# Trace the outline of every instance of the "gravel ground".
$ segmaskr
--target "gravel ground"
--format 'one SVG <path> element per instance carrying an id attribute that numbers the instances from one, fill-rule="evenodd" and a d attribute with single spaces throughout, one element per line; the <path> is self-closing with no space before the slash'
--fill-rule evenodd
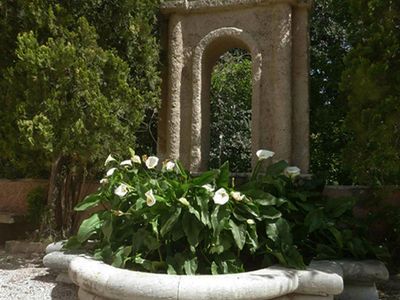
<path id="1" fill-rule="evenodd" d="M 42 265 L 41 256 L 17 254 L 9 254 L 0 248 L 0 300 L 46 300 L 50 299 L 57 300 L 77 300 L 77 287 L 55 282 L 56 274 L 52 273 Z M 400 300 L 400 274 L 392 277 L 389 281 L 377 284 L 381 300 Z"/>
<path id="2" fill-rule="evenodd" d="M 77 300 L 77 290 L 75 286 L 58 283 L 55 282 L 56 274 L 52 273 L 42 265 L 41 257 L 32 255 L 23 255 L 17 254 L 10 255 L 0 248 L 0 300 L 45 300 L 49 299 L 60 300 Z"/>

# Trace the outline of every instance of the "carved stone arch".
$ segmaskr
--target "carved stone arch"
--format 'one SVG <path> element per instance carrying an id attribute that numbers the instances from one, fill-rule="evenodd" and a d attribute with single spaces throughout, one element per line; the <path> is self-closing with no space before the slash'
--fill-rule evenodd
<path id="1" fill-rule="evenodd" d="M 290 164 L 299 166 L 306 173 L 309 165 L 309 120 L 308 61 L 309 53 L 308 22 L 311 0 L 178 0 L 163 2 L 161 11 L 165 17 L 164 47 L 167 51 L 166 71 L 163 76 L 162 102 L 158 130 L 158 155 L 162 158 L 173 158 L 180 159 L 186 167 L 195 172 L 204 170 L 207 166 L 208 155 L 209 123 L 207 116 L 209 101 L 203 101 L 207 96 L 208 89 L 205 84 L 211 74 L 211 68 L 219 55 L 233 47 L 245 48 L 251 53 L 253 70 L 252 109 L 252 149 L 254 162 L 256 149 L 268 149 L 276 152 L 274 160 L 287 160 Z"/>
<path id="2" fill-rule="evenodd" d="M 227 51 L 233 48 L 241 48 L 246 50 L 250 53 L 252 60 L 252 107 L 258 108 L 260 92 L 260 80 L 262 65 L 262 55 L 257 42 L 248 33 L 241 29 L 233 27 L 224 27 L 212 31 L 205 36 L 196 47 L 193 56 L 193 80 L 192 125 L 191 154 L 190 170 L 203 170 L 207 168 L 209 151 L 209 103 L 202 103 L 210 99 L 205 94 L 210 90 L 206 83 L 209 83 L 212 67 L 220 56 Z M 252 150 L 258 149 L 258 142 L 257 135 L 252 133 Z M 252 119 L 255 123 L 258 120 L 257 109 L 252 109 Z"/>

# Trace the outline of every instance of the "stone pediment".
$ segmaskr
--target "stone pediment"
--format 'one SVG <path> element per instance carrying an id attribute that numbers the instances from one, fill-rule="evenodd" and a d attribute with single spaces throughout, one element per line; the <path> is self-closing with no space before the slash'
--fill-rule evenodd
<path id="1" fill-rule="evenodd" d="M 280 3 L 288 3 L 294 6 L 301 7 L 311 7 L 312 3 L 312 0 L 173 0 L 171 1 L 166 1 L 162 3 L 161 8 L 162 12 L 165 13 L 180 12 L 184 13 L 185 11 L 189 12 L 202 11 L 218 10 L 235 9 L 242 9 L 246 7 L 263 6 Z"/>

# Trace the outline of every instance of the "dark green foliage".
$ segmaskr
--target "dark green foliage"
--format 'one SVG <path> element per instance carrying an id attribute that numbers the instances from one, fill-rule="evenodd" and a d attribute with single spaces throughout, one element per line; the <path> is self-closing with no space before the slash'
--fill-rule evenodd
<path id="1" fill-rule="evenodd" d="M 311 172 L 326 178 L 327 182 L 331 183 L 350 184 L 349 170 L 343 162 L 342 151 L 349 138 L 344 121 L 348 107 L 345 96 L 340 93 L 339 85 L 344 66 L 343 59 L 350 48 L 348 37 L 349 16 L 347 0 L 319 0 L 314 2 L 311 21 L 311 70 L 310 74 L 311 86 L 310 93 L 311 109 L 310 113 L 311 137 Z"/>
<path id="2" fill-rule="evenodd" d="M 28 209 L 28 213 L 27 216 L 30 222 L 31 222 L 36 226 L 40 225 L 43 220 L 44 215 L 46 212 L 47 195 L 47 191 L 43 188 L 42 187 L 38 187 L 29 192 L 27 196 Z"/>
<path id="3" fill-rule="evenodd" d="M 81 148 L 79 155 L 86 149 L 86 156 L 90 155 L 91 164 L 95 161 L 97 154 L 119 149 L 124 139 L 125 145 L 134 143 L 134 134 L 142 120 L 146 109 L 152 108 L 157 104 L 159 91 L 157 32 L 155 30 L 158 1 L 137 1 L 133 0 L 119 1 L 53 1 L 49 0 L 25 1 L 4 1 L 0 2 L 0 86 L 2 91 L 0 120 L 4 125 L 0 129 L 1 176 L 14 177 L 26 175 L 39 176 L 48 174 L 49 162 L 56 155 Z M 19 57 L 17 50 L 24 56 L 23 47 L 29 52 L 33 51 L 31 57 Z M 37 133 L 51 130 L 59 131 L 45 135 Z M 101 140 L 95 138 L 100 136 L 100 130 L 105 133 Z M 79 124 L 78 120 L 84 121 L 84 127 Z M 30 109 L 25 106 L 31 104 Z M 53 139 L 52 145 L 48 142 Z"/>
<path id="4" fill-rule="evenodd" d="M 349 109 L 345 124 L 353 134 L 353 138 L 346 147 L 346 163 L 350 166 L 356 181 L 360 183 L 375 185 L 400 183 L 400 44 L 400 1 L 383 1 L 371 0 L 367 1 L 351 0 L 349 2 L 352 14 L 351 22 L 358 25 L 353 28 L 351 36 L 353 48 L 345 59 L 346 68 L 342 78 L 342 88 L 348 96 L 348 105 Z"/>
<path id="5" fill-rule="evenodd" d="M 235 49 L 223 55 L 216 65 L 212 74 L 210 95 L 211 105 L 211 121 L 210 140 L 211 144 L 210 155 L 210 167 L 219 167 L 225 161 L 229 161 L 232 172 L 249 172 L 251 169 L 251 106 L 252 93 L 251 60 L 250 54 L 240 49 Z"/>

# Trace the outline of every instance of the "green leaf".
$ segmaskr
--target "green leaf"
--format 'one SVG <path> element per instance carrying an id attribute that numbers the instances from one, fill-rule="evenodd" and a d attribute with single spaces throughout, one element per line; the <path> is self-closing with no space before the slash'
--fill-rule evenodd
<path id="1" fill-rule="evenodd" d="M 202 223 L 210 228 L 211 228 L 210 215 L 209 217 L 208 202 L 209 198 L 208 195 L 204 194 L 200 194 L 202 195 L 196 195 L 195 198 L 197 203 L 200 208 L 200 219 Z"/>
<path id="2" fill-rule="evenodd" d="M 174 212 L 170 217 L 164 224 L 161 228 L 160 232 L 161 236 L 165 236 L 165 234 L 169 232 L 177 221 L 180 215 L 182 210 L 181 207 L 177 206 Z"/>
<path id="3" fill-rule="evenodd" d="M 281 215 L 282 215 L 280 211 L 271 206 L 267 206 L 269 207 L 264 207 L 260 208 L 260 214 L 262 219 L 268 219 L 273 220 L 281 217 Z"/>
<path id="4" fill-rule="evenodd" d="M 99 214 L 95 212 L 92 216 L 87 219 L 83 221 L 79 229 L 76 237 L 77 237 L 78 241 L 82 243 L 82 242 L 86 241 L 89 237 L 96 233 L 96 232 L 101 226 L 103 221 L 99 218 Z"/>
<path id="5" fill-rule="evenodd" d="M 211 265 L 211 273 L 212 275 L 216 275 L 220 274 L 218 272 L 218 267 L 216 263 L 215 262 L 214 260 Z"/>
<path id="6" fill-rule="evenodd" d="M 343 238 L 341 232 L 339 231 L 335 228 L 331 226 L 328 229 L 332 234 L 334 236 L 337 243 L 342 250 L 343 247 Z"/>
<path id="7" fill-rule="evenodd" d="M 283 160 L 280 161 L 275 163 L 269 166 L 266 171 L 266 175 L 275 176 L 282 174 L 285 169 L 285 168 L 289 166 L 287 162 Z"/>
<path id="8" fill-rule="evenodd" d="M 112 266 L 120 268 L 124 268 L 126 263 L 130 258 L 129 257 L 130 252 L 131 254 L 132 248 L 131 246 L 120 246 L 114 256 L 112 264 Z"/>
<path id="9" fill-rule="evenodd" d="M 244 245 L 246 241 L 246 231 L 244 226 L 242 225 L 236 225 L 233 220 L 229 220 L 229 223 L 232 234 L 236 244 L 239 249 L 242 250 Z"/>
<path id="10" fill-rule="evenodd" d="M 323 210 L 322 208 L 318 208 L 308 213 L 304 220 L 304 224 L 308 226 L 308 232 L 310 233 L 319 229 L 320 229 L 324 228 L 326 223 L 324 215 Z"/>
<path id="11" fill-rule="evenodd" d="M 251 225 L 248 225 L 248 229 L 246 233 L 247 239 L 247 243 L 251 245 L 250 251 L 253 253 L 259 248 L 258 237 L 256 226 L 255 224 Z"/>
<path id="12" fill-rule="evenodd" d="M 185 274 L 188 275 L 195 275 L 198 267 L 198 264 L 197 257 L 192 257 L 194 258 L 189 259 L 184 262 L 184 266 Z"/>
<path id="13" fill-rule="evenodd" d="M 229 188 L 230 171 L 229 170 L 229 162 L 227 161 L 220 167 L 220 171 L 219 174 L 216 179 L 216 185 L 219 187 Z"/>
<path id="14" fill-rule="evenodd" d="M 267 235 L 272 241 L 281 243 L 282 244 L 291 245 L 292 243 L 292 236 L 290 226 L 288 222 L 285 219 L 281 218 L 274 223 L 267 224 L 266 229 L 266 233 Z"/>
<path id="15" fill-rule="evenodd" d="M 195 247 L 198 245 L 199 241 L 199 235 L 203 227 L 203 224 L 198 221 L 196 217 L 195 219 L 191 214 L 185 212 L 183 215 L 182 222 L 183 229 L 188 240 L 189 244 Z"/>
<path id="16" fill-rule="evenodd" d="M 211 170 L 201 174 L 200 176 L 193 178 L 191 183 L 194 185 L 199 186 L 201 186 L 207 184 L 212 183 L 217 176 L 218 176 L 219 170 Z"/>
<path id="17" fill-rule="evenodd" d="M 97 206 L 101 201 L 101 196 L 98 194 L 92 194 L 85 197 L 85 198 L 82 202 L 78 203 L 75 207 L 74 210 L 79 212 L 84 211 L 90 208 Z"/>

